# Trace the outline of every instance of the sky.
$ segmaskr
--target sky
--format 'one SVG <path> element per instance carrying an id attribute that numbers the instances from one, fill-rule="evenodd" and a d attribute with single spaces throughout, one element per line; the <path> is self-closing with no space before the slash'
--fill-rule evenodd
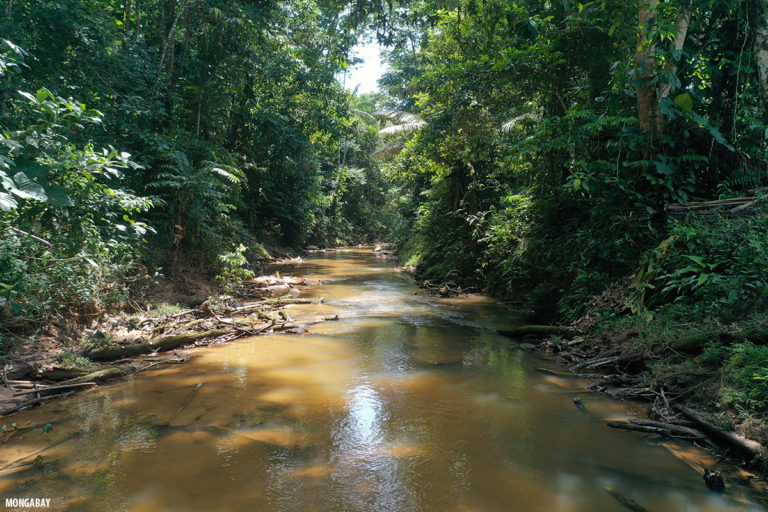
<path id="1" fill-rule="evenodd" d="M 352 90 L 359 85 L 358 93 L 378 92 L 378 88 L 376 81 L 383 74 L 385 67 L 379 56 L 379 47 L 375 40 L 368 42 L 356 45 L 353 49 L 355 56 L 363 59 L 363 62 L 347 70 L 346 77 L 340 75 L 338 80 L 342 81 L 347 89 Z"/>

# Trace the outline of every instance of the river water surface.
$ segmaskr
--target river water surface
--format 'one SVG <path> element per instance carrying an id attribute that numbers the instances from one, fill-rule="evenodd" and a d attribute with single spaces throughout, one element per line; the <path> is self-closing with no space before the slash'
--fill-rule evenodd
<path id="1" fill-rule="evenodd" d="M 186 365 L 149 371 L 115 384 L 101 387 L 11 418 L 19 428 L 34 427 L 0 447 L 0 506 L 6 497 L 51 498 L 51 510 L 84 511 L 360 511 L 383 512 L 432 511 L 627 511 L 605 488 L 611 488 L 653 512 L 763 511 L 732 487 L 723 495 L 707 491 L 696 468 L 714 462 L 700 451 L 605 427 L 604 419 L 625 417 L 631 406 L 582 392 L 583 381 L 549 376 L 535 370 L 548 364 L 518 349 L 515 342 L 494 333 L 517 321 L 509 311 L 480 296 L 445 300 L 426 296 L 391 262 L 362 249 L 322 253 L 290 271 L 327 281 L 325 285 L 305 290 L 303 297 L 324 298 L 324 303 L 294 306 L 289 311 L 297 321 L 339 313 L 343 319 L 311 326 L 310 334 L 264 336 L 190 351 L 191 359 Z M 581 413 L 571 402 L 580 392 L 589 412 Z M 43 449 L 35 465 L 14 463 L 25 456 L 28 463 Z"/>

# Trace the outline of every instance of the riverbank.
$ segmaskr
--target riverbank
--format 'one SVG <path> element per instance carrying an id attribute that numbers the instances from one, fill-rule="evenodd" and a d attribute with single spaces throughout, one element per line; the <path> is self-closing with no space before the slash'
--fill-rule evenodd
<path id="1" fill-rule="evenodd" d="M 652 437 L 687 441 L 712 452 L 719 460 L 713 468 L 695 467 L 703 477 L 708 470 L 716 471 L 717 475 L 703 480 L 712 490 L 722 490 L 722 483 L 749 487 L 764 504 L 768 505 L 768 463 L 765 449 L 768 432 L 764 418 L 754 416 L 726 401 L 728 394 L 738 393 L 727 372 L 732 371 L 724 362 L 727 353 L 737 346 L 753 347 L 763 342 L 767 332 L 765 325 L 760 323 L 705 329 L 689 325 L 671 327 L 663 323 L 663 319 L 649 322 L 630 317 L 610 322 L 591 321 L 588 330 L 576 323 L 568 326 L 523 326 L 516 330 L 501 333 L 520 341 L 524 349 L 531 350 L 562 366 L 562 371 L 541 370 L 561 377 L 586 379 L 586 389 L 619 400 L 642 404 L 646 414 L 642 417 L 607 422 L 608 427 L 640 432 Z M 576 401 L 576 407 L 585 407 L 583 401 Z"/>
<path id="2" fill-rule="evenodd" d="M 185 363 L 191 353 L 186 349 L 231 341 L 244 337 L 281 332 L 303 334 L 312 323 L 339 319 L 337 314 L 294 323 L 288 305 L 315 303 L 322 298 L 302 298 L 306 289 L 322 283 L 309 277 L 295 278 L 289 275 L 302 260 L 283 260 L 284 269 L 246 281 L 237 296 L 216 296 L 195 307 L 164 307 L 145 314 L 121 314 L 108 317 L 76 346 L 60 346 L 46 353 L 38 353 L 33 363 L 6 370 L 28 372 L 24 377 L 6 372 L 6 402 L 0 405 L 5 415 L 114 379 L 165 366 Z M 521 326 L 501 333 L 517 339 L 524 350 L 534 350 L 569 369 L 554 373 L 560 378 L 571 377 L 589 380 L 588 390 L 602 393 L 613 398 L 643 403 L 649 417 L 611 422 L 610 426 L 643 432 L 649 435 L 688 440 L 721 456 L 730 453 L 730 459 L 724 459 L 713 468 L 722 471 L 727 485 L 747 485 L 757 495 L 764 495 L 766 484 L 759 474 L 765 470 L 762 448 L 741 437 L 748 430 L 723 426 L 722 417 L 726 410 L 707 408 L 705 388 L 695 386 L 691 392 L 658 379 L 658 365 L 673 362 L 676 355 L 683 364 L 682 351 L 703 338 L 668 335 L 660 339 L 657 324 L 615 325 L 611 328 L 604 324 L 592 323 L 590 333 L 578 334 L 584 327 L 583 322 L 568 326 Z M 722 341 L 761 336 L 762 331 L 755 326 L 751 331 L 723 331 L 717 337 Z M 433 287 L 427 290 L 434 295 L 455 296 L 458 290 Z"/>
<path id="3" fill-rule="evenodd" d="M 278 272 L 326 281 L 323 286 L 303 288 L 301 296 L 314 302 L 286 309 L 299 323 L 320 316 L 343 314 L 341 322 L 326 322 L 313 326 L 311 335 L 265 336 L 177 353 L 190 359 L 183 365 L 158 365 L 145 373 L 8 417 L 0 465 L 5 471 L 0 492 L 13 497 L 19 488 L 43 496 L 54 495 L 56 507 L 83 510 L 198 508 L 222 507 L 221 496 L 232 497 L 231 510 L 321 507 L 333 511 L 353 502 L 371 510 L 444 510 L 458 507 L 475 510 L 614 510 L 619 495 L 655 512 L 671 512 L 685 508 L 753 512 L 760 509 L 735 485 L 719 496 L 704 488 L 700 476 L 671 454 L 662 443 L 607 429 L 602 421 L 627 416 L 634 406 L 582 391 L 583 381 L 542 374 L 537 368 L 552 366 L 495 333 L 519 325 L 519 317 L 486 296 L 432 297 L 415 287 L 410 277 L 396 270 L 395 263 L 368 250 L 351 249 L 314 255 L 297 268 L 287 265 Z M 570 404 L 574 396 L 582 397 L 589 413 L 582 413 Z M 680 447 L 692 457 L 709 460 L 700 449 Z M 240 497 L 241 489 L 256 491 Z"/>
<path id="4" fill-rule="evenodd" d="M 275 270 L 273 274 L 248 279 L 233 289 L 231 295 L 210 295 L 195 307 L 171 303 L 173 299 L 190 299 L 163 286 L 158 290 L 164 301 L 148 304 L 146 310 L 121 311 L 105 315 L 88 329 L 74 330 L 71 336 L 18 336 L 5 359 L 0 390 L 0 416 L 5 416 L 111 380 L 132 375 L 163 365 L 181 364 L 187 361 L 187 349 L 232 341 L 245 337 L 281 333 L 307 333 L 307 327 L 323 321 L 338 320 L 338 315 L 295 323 L 287 308 L 291 305 L 313 303 L 310 299 L 299 297 L 304 289 L 323 283 L 305 278 L 298 279 Z M 216 284 L 199 277 L 195 280 L 199 289 L 208 292 L 216 289 Z M 272 264 L 276 269 L 301 262 L 301 257 L 277 261 Z M 191 295 L 192 303 L 199 302 L 196 295 Z"/>
<path id="5" fill-rule="evenodd" d="M 763 344 L 768 337 L 768 320 L 759 314 L 745 321 L 724 325 L 712 319 L 700 322 L 685 321 L 666 311 L 651 317 L 628 314 L 625 305 L 629 291 L 626 287 L 615 286 L 590 300 L 582 317 L 567 325 L 522 325 L 499 333 L 519 342 L 522 349 L 532 351 L 560 365 L 562 371 L 542 370 L 562 378 L 586 379 L 586 390 L 640 405 L 647 412 L 643 417 L 607 422 L 608 427 L 644 433 L 654 438 L 684 440 L 710 451 L 721 461 L 713 468 L 694 467 L 703 477 L 705 470 L 721 471 L 727 485 L 746 486 L 768 506 L 768 426 L 764 415 L 759 412 L 765 403 L 762 374 L 768 358 L 762 359 Z M 431 294 L 444 297 L 457 296 L 466 292 L 453 280 L 437 284 L 419 279 L 412 267 L 410 271 L 421 287 Z M 717 475 L 704 481 L 717 491 L 720 481 Z"/>

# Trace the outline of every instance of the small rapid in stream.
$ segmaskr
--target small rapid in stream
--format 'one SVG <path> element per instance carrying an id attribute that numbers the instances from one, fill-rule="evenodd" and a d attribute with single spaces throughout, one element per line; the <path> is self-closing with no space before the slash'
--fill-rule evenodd
<path id="1" fill-rule="evenodd" d="M 611 488 L 653 512 L 763 511 L 732 485 L 723 495 L 708 491 L 696 469 L 714 463 L 712 456 L 693 447 L 607 428 L 603 421 L 633 413 L 632 405 L 583 392 L 584 381 L 541 374 L 535 368 L 552 366 L 494 332 L 517 322 L 512 314 L 489 299 L 477 296 L 447 299 L 426 296 L 391 261 L 359 248 L 317 254 L 301 265 L 279 270 L 324 280 L 327 284 L 304 290 L 302 297 L 324 298 L 324 302 L 290 307 L 296 321 L 338 313 L 342 320 L 310 326 L 311 334 L 263 336 L 189 351 L 190 361 L 177 367 L 164 367 L 5 419 L 20 428 L 40 425 L 0 447 L 0 497 L 0 505 L 5 498 L 51 498 L 51 511 L 287 511 L 458 511 L 585 512 L 627 510 L 605 488 Z M 571 402 L 576 395 L 582 396 L 589 413 L 578 411 Z M 23 457 L 29 462 L 40 456 L 34 464 L 8 466 Z"/>

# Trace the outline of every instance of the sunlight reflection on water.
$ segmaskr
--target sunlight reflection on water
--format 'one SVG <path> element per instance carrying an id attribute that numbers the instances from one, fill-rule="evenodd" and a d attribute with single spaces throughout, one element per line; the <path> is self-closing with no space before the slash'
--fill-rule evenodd
<path id="1" fill-rule="evenodd" d="M 56 510 L 149 512 L 170 510 L 234 512 L 250 510 L 279 511 L 479 511 L 582 512 L 622 510 L 604 487 L 613 487 L 653 512 L 750 512 L 762 510 L 734 487 L 721 496 L 705 490 L 699 474 L 682 461 L 706 462 L 708 455 L 688 445 L 661 444 L 640 436 L 606 429 L 604 419 L 628 414 L 629 405 L 582 393 L 590 413 L 585 415 L 571 406 L 572 397 L 583 392 L 581 381 L 539 374 L 535 369 L 546 364 L 494 332 L 518 321 L 516 315 L 480 296 L 445 299 L 425 296 L 407 276 L 393 271 L 394 263 L 362 250 L 322 253 L 300 265 L 280 267 L 280 273 L 312 274 L 328 284 L 302 290 L 302 297 L 324 298 L 324 302 L 290 307 L 290 315 L 299 320 L 340 313 L 342 320 L 312 325 L 312 335 L 260 337 L 194 351 L 184 367 L 165 367 L 12 417 L 21 428 L 33 427 L 13 442 L 0 445 L 0 465 L 4 466 L 45 447 L 42 466 L 23 465 L 0 473 L 0 494 L 52 496 Z M 54 425 L 51 434 L 41 431 L 46 422 Z"/>

